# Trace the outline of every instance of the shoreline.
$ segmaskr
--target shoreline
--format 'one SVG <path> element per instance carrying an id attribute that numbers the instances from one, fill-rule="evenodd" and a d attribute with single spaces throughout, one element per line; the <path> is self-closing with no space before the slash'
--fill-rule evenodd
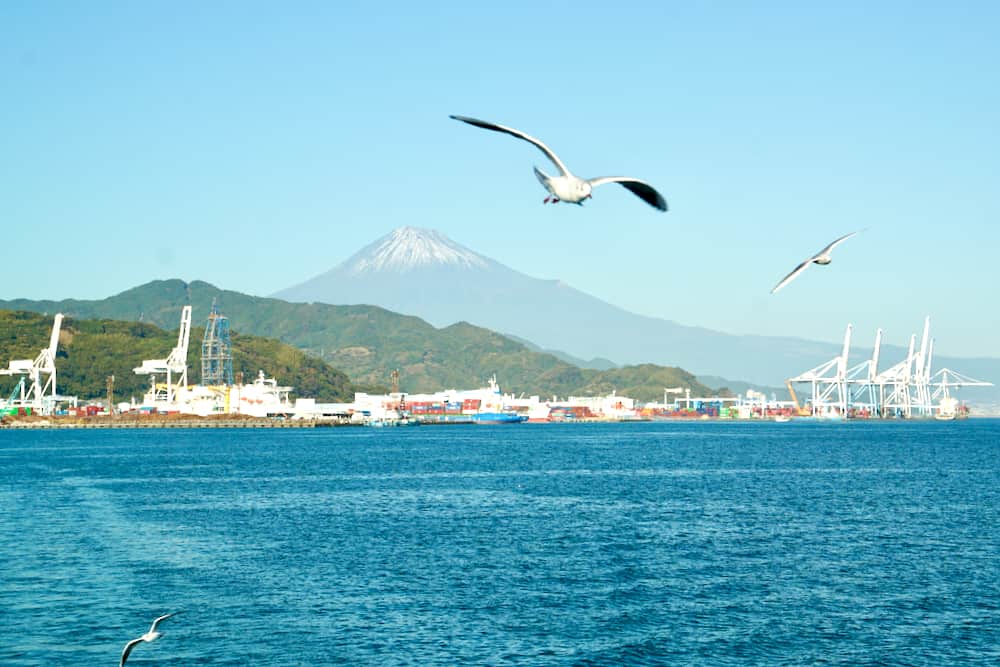
<path id="1" fill-rule="evenodd" d="M 111 418 L 105 417 L 79 418 L 39 417 L 41 418 L 5 420 L 0 423 L 0 430 L 63 429 L 180 428 L 311 428 L 359 426 L 360 424 L 334 420 L 291 420 L 256 418 L 213 418 L 209 417 L 171 418 L 144 417 L 140 418 Z"/>
<path id="2" fill-rule="evenodd" d="M 125 418 L 104 416 L 87 418 L 71 417 L 35 417 L 0 420 L 0 430 L 141 429 L 158 429 L 162 428 L 215 429 L 236 428 L 259 429 L 269 428 L 288 429 L 354 427 L 367 427 L 364 423 L 345 420 L 301 420 L 260 418 L 166 417 L 131 417 Z M 526 424 L 619 424 L 646 423 L 706 423 L 775 424 L 774 419 L 690 418 L 658 418 L 617 420 L 595 419 L 562 420 L 542 422 L 522 422 Z M 939 421 L 932 418 L 889 419 L 849 419 L 827 420 L 803 417 L 802 422 L 834 424 L 838 423 L 893 422 L 905 423 Z M 422 421 L 419 426 L 483 426 L 474 422 Z M 989 415 L 975 415 L 954 420 L 983 419 L 997 418 Z M 799 419 L 794 418 L 789 421 L 793 423 Z M 501 424 L 508 427 L 516 424 Z"/>

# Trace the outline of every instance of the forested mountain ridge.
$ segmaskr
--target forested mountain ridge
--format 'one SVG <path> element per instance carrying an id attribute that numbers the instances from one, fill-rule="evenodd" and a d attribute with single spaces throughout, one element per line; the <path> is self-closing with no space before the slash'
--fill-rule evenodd
<path id="1" fill-rule="evenodd" d="M 151 282 L 102 300 L 31 301 L 23 300 L 0 302 L 0 307 L 47 313 L 61 312 L 75 318 L 101 318 L 155 324 L 166 329 L 177 329 L 182 306 L 192 304 L 194 323 L 205 321 L 214 301 L 227 317 L 234 332 L 275 339 L 294 346 L 346 373 L 355 384 L 387 386 L 392 370 L 400 370 L 400 389 L 409 392 L 430 392 L 450 388 L 475 388 L 495 374 L 505 391 L 550 396 L 580 395 L 601 387 L 613 387 L 620 393 L 644 400 L 662 399 L 662 386 L 652 391 L 653 384 L 689 387 L 694 394 L 703 395 L 710 390 L 683 369 L 646 365 L 628 368 L 656 369 L 657 380 L 638 378 L 643 371 L 581 369 L 548 353 L 536 352 L 525 345 L 494 332 L 462 322 L 438 329 L 418 318 L 395 313 L 376 306 L 289 303 L 278 299 L 257 297 L 222 289 L 201 281 L 164 280 Z M 171 342 L 165 349 L 147 358 L 162 358 L 175 343 Z"/>

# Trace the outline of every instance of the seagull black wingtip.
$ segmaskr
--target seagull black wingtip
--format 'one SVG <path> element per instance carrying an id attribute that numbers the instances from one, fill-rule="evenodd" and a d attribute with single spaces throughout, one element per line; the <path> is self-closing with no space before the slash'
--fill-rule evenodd
<path id="1" fill-rule="evenodd" d="M 478 126 L 491 125 L 491 124 L 479 119 L 471 117 L 459 115 L 449 115 L 449 118 L 463 122 Z"/>

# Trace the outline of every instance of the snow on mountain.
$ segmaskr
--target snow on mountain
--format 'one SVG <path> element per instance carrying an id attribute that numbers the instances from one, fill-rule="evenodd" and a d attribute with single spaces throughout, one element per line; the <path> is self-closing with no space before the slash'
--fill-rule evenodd
<path id="1" fill-rule="evenodd" d="M 352 275 L 385 271 L 401 273 L 433 266 L 449 266 L 462 269 L 489 267 L 489 260 L 451 240 L 436 230 L 406 226 L 397 229 L 366 247 L 345 261 L 340 268 Z"/>

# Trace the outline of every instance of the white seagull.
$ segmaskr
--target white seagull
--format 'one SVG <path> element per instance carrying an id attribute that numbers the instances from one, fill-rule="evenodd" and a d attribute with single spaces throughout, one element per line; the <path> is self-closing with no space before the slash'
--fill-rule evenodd
<path id="1" fill-rule="evenodd" d="M 787 275 L 771 290 L 771 294 L 775 293 L 795 278 L 807 268 L 811 262 L 820 265 L 827 265 L 831 263 L 832 259 L 829 254 L 837 245 L 863 230 L 859 230 L 850 233 L 836 239 L 816 254 L 802 262 L 792 271 Z"/>
<path id="2" fill-rule="evenodd" d="M 561 174 L 557 176 L 549 176 L 534 166 L 534 174 L 549 193 L 543 203 L 567 202 L 582 205 L 585 200 L 592 197 L 592 188 L 607 183 L 618 183 L 652 206 L 662 211 L 667 211 L 667 204 L 662 195 L 646 182 L 634 178 L 617 176 L 582 179 L 572 174 L 554 152 L 539 140 L 512 128 L 464 116 L 453 115 L 449 117 L 481 128 L 508 134 L 534 144 L 553 162 Z"/>
<path id="3" fill-rule="evenodd" d="M 176 612 L 163 615 L 155 619 L 150 627 L 149 631 L 139 637 L 128 642 L 124 648 L 121 657 L 119 667 L 123 667 L 128 657 L 135 646 L 141 642 L 151 642 L 162 636 L 162 633 L 156 631 L 158 624 L 167 619 L 180 612 Z"/>

